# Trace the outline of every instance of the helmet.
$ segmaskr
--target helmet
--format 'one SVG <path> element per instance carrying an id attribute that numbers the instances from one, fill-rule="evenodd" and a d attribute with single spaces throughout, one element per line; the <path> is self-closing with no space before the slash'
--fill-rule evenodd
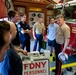
<path id="1" fill-rule="evenodd" d="M 67 60 L 68 60 L 68 55 L 66 53 L 62 53 L 62 52 L 58 54 L 59 61 L 60 60 L 63 62 Z"/>

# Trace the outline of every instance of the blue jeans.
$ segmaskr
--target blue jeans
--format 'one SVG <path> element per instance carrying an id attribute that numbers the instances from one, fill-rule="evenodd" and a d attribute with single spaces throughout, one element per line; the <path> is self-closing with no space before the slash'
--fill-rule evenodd
<path id="1" fill-rule="evenodd" d="M 37 45 L 38 41 L 39 43 L 38 51 L 40 52 L 42 45 L 43 35 L 41 34 L 36 34 L 36 40 L 34 40 L 34 50 L 32 51 L 36 51 Z"/>

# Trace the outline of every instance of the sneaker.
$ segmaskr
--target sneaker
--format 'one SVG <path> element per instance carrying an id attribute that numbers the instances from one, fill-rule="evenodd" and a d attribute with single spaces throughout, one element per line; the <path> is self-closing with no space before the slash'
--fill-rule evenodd
<path id="1" fill-rule="evenodd" d="M 61 75 L 64 75 L 64 71 L 63 72 L 62 70 Z"/>
<path id="2" fill-rule="evenodd" d="M 53 70 L 52 71 L 52 72 L 56 72 L 56 69 L 55 69 Z"/>
<path id="3" fill-rule="evenodd" d="M 42 52 L 40 52 L 40 54 L 45 54 Z"/>
<path id="4" fill-rule="evenodd" d="M 73 74 L 76 75 L 76 72 Z"/>
<path id="5" fill-rule="evenodd" d="M 66 70 L 71 72 L 72 71 L 73 71 L 72 67 L 68 67 L 67 69 L 66 67 Z"/>
<path id="6" fill-rule="evenodd" d="M 53 57 L 53 61 L 56 61 L 55 58 L 56 57 Z"/>
<path id="7" fill-rule="evenodd" d="M 49 55 L 52 56 L 52 54 Z"/>

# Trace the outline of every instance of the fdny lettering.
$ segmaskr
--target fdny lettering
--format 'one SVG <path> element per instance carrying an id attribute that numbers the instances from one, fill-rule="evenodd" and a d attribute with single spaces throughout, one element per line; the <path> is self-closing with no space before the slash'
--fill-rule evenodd
<path id="1" fill-rule="evenodd" d="M 41 69 L 43 70 L 34 70 L 30 71 L 32 70 L 25 72 L 24 71 L 24 75 L 33 75 L 44 74 L 46 75 L 47 71 L 46 69 Z"/>
<path id="2" fill-rule="evenodd" d="M 44 68 L 46 64 L 46 60 L 45 62 L 37 62 L 29 64 L 24 64 L 24 69 L 26 70 L 28 68 L 33 69 L 37 68 L 36 69 L 40 68 Z"/>

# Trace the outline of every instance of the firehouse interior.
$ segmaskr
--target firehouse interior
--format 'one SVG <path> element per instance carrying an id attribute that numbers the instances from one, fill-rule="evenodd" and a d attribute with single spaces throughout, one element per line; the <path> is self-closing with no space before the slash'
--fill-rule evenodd
<path id="1" fill-rule="evenodd" d="M 25 46 L 23 49 L 22 44 L 15 46 L 19 48 L 19 50 L 22 50 L 26 52 L 26 54 L 21 51 L 16 54 L 20 57 L 22 64 L 20 65 L 22 65 L 21 74 L 18 74 L 19 71 L 20 73 L 20 70 L 18 71 L 19 68 L 17 68 L 14 72 L 12 68 L 13 66 L 14 70 L 17 66 L 14 66 L 17 64 L 19 60 L 18 61 L 13 57 L 16 57 L 11 55 L 13 58 L 10 59 L 12 59 L 12 63 L 13 65 L 15 61 L 17 61 L 17 63 L 15 63 L 15 65 L 11 66 L 10 64 L 10 61 L 5 64 L 3 63 L 7 60 L 5 60 L 6 53 L 2 62 L 0 62 L 0 75 L 71 75 L 76 75 L 76 0 L 0 0 L 0 21 L 7 21 L 8 19 L 8 12 L 11 11 L 15 11 L 21 14 L 21 13 L 25 14 L 26 18 L 26 22 L 29 27 L 30 31 L 28 35 L 30 36 L 30 40 L 29 40 L 28 40 L 28 36 L 27 38 L 27 42 Z M 57 56 L 56 53 L 56 49 L 48 45 L 49 40 L 48 38 L 49 33 L 50 35 L 49 38 L 51 38 L 54 33 L 52 30 L 52 34 L 50 34 L 52 29 L 51 29 L 53 26 L 50 27 L 49 25 L 51 25 L 50 20 L 55 19 L 55 24 L 57 24 L 59 29 L 59 27 L 60 27 L 57 22 L 57 18 L 55 18 L 59 15 L 63 15 L 64 17 L 64 23 L 68 26 L 69 30 L 69 32 L 68 34 L 68 30 L 66 33 L 68 37 L 70 32 L 69 42 L 68 45 L 67 45 L 64 53 L 60 52 Z M 41 28 L 44 29 L 43 36 L 43 39 L 40 38 L 40 42 L 39 43 L 37 38 L 35 39 L 36 34 L 40 32 L 39 31 Z M 44 24 L 44 28 L 43 27 L 39 27 L 37 30 L 36 27 L 37 21 L 39 21 L 38 18 L 42 18 L 43 19 L 42 23 Z M 30 42 L 30 51 L 27 51 L 26 45 L 28 44 L 28 41 L 31 41 Z M 18 22 L 17 22 L 13 24 L 17 24 L 16 26 L 16 28 L 19 22 L 23 19 L 21 19 L 23 16 L 20 17 Z M 67 38 L 63 38 L 65 39 L 63 46 L 64 48 L 66 41 L 65 43 L 66 39 Z M 27 30 L 26 33 L 22 32 L 22 34 L 26 34 L 28 30 L 28 29 L 24 28 Z M 9 69 L 7 69 L 8 68 L 7 63 L 8 65 L 9 63 L 10 67 Z M 56 61 L 60 61 L 62 65 L 59 65 L 59 62 Z M 34 47 L 35 45 L 37 48 L 36 49 L 35 51 Z M 40 52 L 39 50 L 38 46 L 40 47 Z M 12 73 L 9 74 L 9 70 Z M 36 31 L 34 35 L 34 33 L 35 29 Z M 41 46 L 39 45 L 40 43 L 41 41 Z M 50 52 L 51 50 L 52 48 L 52 53 Z M 48 28 L 50 29 L 48 32 Z M 37 42 L 37 46 L 36 45 L 36 41 Z M 12 21 L 13 23 L 13 20 L 9 20 Z M 63 32 L 64 36 L 66 36 L 65 35 Z M 62 67 L 59 68 L 59 66 L 60 66 Z M 58 59 L 55 58 L 59 57 L 58 58 Z M 20 27 L 19 25 L 18 28 Z M 65 28 L 67 29 L 66 26 Z M 16 31 L 19 32 L 21 31 Z M 1 59 L 1 55 L 0 57 Z M 12 13 L 11 14 L 12 16 Z M 55 32 L 55 29 L 54 30 Z M 57 35 L 57 32 L 56 33 Z M 56 37 L 55 38 L 56 40 Z M 14 59 L 14 62 L 13 60 Z M 58 63 L 58 66 L 57 65 Z M 16 73 L 17 71 L 17 74 Z M 10 70 L 11 69 L 11 71 Z"/>

